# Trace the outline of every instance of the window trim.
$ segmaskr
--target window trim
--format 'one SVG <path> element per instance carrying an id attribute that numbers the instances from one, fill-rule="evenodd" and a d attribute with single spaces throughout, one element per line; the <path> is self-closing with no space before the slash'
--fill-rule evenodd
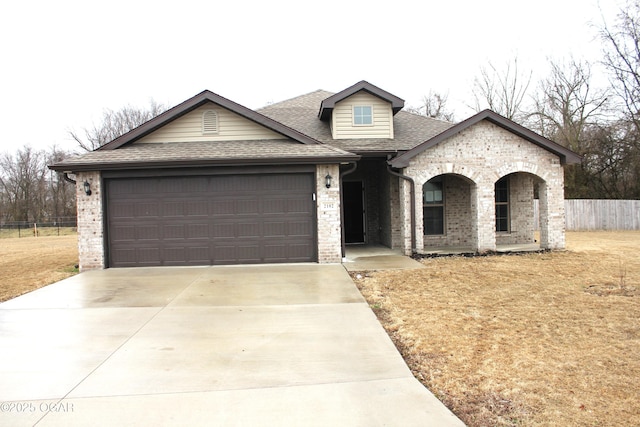
<path id="1" fill-rule="evenodd" d="M 374 109 L 373 105 L 367 104 L 352 105 L 352 125 L 358 127 L 368 127 L 374 125 Z M 371 123 L 356 123 L 356 108 L 370 108 L 370 113 Z M 362 114 L 361 113 L 358 117 L 368 117 Z"/>
<path id="2" fill-rule="evenodd" d="M 495 232 L 505 234 L 511 233 L 511 211 L 510 204 L 511 198 L 510 189 L 510 180 L 508 176 L 506 176 L 501 178 L 495 183 L 494 188 L 495 214 Z M 506 214 L 506 230 L 498 230 L 498 206 L 505 206 L 507 211 Z M 506 187 L 506 201 L 498 201 L 498 186 L 501 182 L 505 183 Z"/>
<path id="3" fill-rule="evenodd" d="M 422 185 L 423 216 L 423 236 L 446 236 L 446 211 L 445 180 L 445 176 L 440 176 L 434 177 L 427 181 Z M 442 217 L 442 233 L 432 234 L 427 234 L 427 228 L 425 224 L 425 218 L 424 213 L 426 208 L 440 208 Z M 440 202 L 427 202 L 425 199 L 425 185 L 430 182 L 436 182 L 440 183 L 442 196 Z"/>

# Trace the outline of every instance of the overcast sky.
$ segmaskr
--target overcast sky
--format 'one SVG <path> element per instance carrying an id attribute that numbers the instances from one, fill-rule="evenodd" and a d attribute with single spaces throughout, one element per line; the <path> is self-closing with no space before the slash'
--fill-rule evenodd
<path id="1" fill-rule="evenodd" d="M 601 58 L 601 44 L 592 25 L 602 25 L 602 13 L 612 23 L 621 0 L 550 0 L 372 1 L 330 0 L 312 2 L 280 0 L 244 1 L 160 1 L 117 0 L 103 1 L 35 0 L 5 2 L 0 9 L 0 152 L 12 151 L 25 145 L 46 149 L 54 144 L 67 149 L 77 148 L 68 135 L 68 129 L 80 130 L 98 122 L 105 108 L 118 109 L 124 105 L 145 106 L 152 100 L 173 106 L 206 89 L 253 109 L 319 89 L 337 92 L 363 79 L 406 100 L 407 105 L 415 105 L 430 89 L 449 94 L 449 103 L 456 109 L 458 121 L 474 112 L 462 106 L 472 104 L 471 89 L 480 67 L 490 61 L 498 67 L 517 55 L 522 68 L 545 75 L 547 58 L 584 58 L 594 63 Z"/>

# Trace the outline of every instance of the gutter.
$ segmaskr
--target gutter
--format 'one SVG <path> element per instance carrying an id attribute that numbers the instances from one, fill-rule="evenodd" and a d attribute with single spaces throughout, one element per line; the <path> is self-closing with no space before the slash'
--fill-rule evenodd
<path id="1" fill-rule="evenodd" d="M 416 241 L 415 216 L 416 218 L 415 211 L 416 207 L 415 200 L 416 200 L 415 193 L 415 184 L 414 180 L 410 177 L 402 174 L 391 169 L 391 165 L 387 165 L 387 171 L 391 174 L 405 180 L 409 183 L 410 187 L 410 199 L 411 207 L 410 212 L 411 234 L 411 248 L 412 254 L 417 252 L 416 249 Z"/>
<path id="2" fill-rule="evenodd" d="M 352 167 L 340 173 L 339 181 L 340 189 L 340 210 L 341 238 L 341 256 L 344 261 L 346 254 L 346 248 L 344 218 L 344 202 L 343 184 L 343 177 L 354 172 L 357 168 L 357 162 L 353 162 Z"/>

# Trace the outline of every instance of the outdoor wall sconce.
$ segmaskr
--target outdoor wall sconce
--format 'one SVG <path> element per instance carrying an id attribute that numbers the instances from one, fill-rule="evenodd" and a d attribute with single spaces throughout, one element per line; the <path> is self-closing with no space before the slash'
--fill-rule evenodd
<path id="1" fill-rule="evenodd" d="M 87 181 L 85 181 L 83 185 L 85 194 L 88 196 L 90 196 L 92 194 L 90 186 L 90 183 Z"/>
<path id="2" fill-rule="evenodd" d="M 329 174 L 328 173 L 325 177 L 325 182 L 326 188 L 330 188 L 331 186 L 332 180 L 332 176 Z"/>

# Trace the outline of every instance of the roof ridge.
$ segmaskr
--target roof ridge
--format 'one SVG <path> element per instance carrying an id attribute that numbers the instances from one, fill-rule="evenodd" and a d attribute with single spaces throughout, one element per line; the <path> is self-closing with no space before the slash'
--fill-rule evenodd
<path id="1" fill-rule="evenodd" d="M 280 104 L 292 101 L 292 100 L 300 98 L 321 92 L 325 92 L 328 94 L 332 94 L 328 96 L 330 96 L 335 93 L 322 89 L 318 89 L 313 91 L 299 95 L 286 99 L 280 101 L 265 105 L 256 109 L 256 111 L 259 111 Z"/>
<path id="2" fill-rule="evenodd" d="M 420 117 L 431 120 L 440 122 L 446 124 L 452 125 L 452 126 L 458 123 L 459 122 L 451 122 L 443 119 L 427 116 L 411 111 L 408 110 L 404 108 L 398 113 L 405 113 L 410 114 L 414 116 Z"/>

